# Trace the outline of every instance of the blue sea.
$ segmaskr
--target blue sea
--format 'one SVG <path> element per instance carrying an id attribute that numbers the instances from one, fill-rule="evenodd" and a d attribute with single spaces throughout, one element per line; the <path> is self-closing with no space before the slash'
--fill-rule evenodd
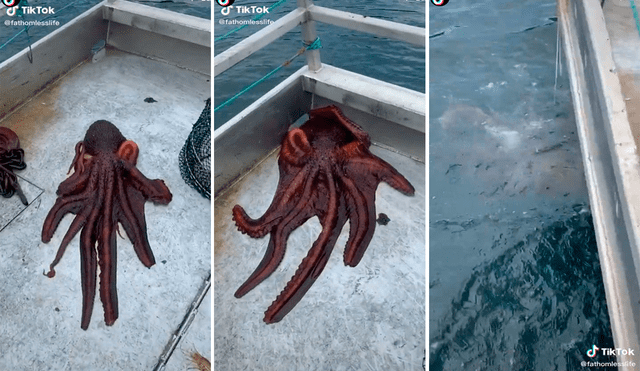
<path id="1" fill-rule="evenodd" d="M 19 18 L 16 16 L 11 17 L 7 14 L 5 5 L 0 4 L 0 46 L 4 46 L 0 50 L 0 63 L 6 60 L 48 34 L 63 26 L 77 16 L 101 2 L 100 0 L 77 0 L 73 1 L 63 0 L 21 0 L 18 6 L 46 7 L 54 9 L 55 14 L 24 14 L 23 19 L 27 21 L 44 21 L 49 19 L 58 21 L 59 25 L 29 27 L 27 32 L 22 32 L 24 27 L 5 25 L 5 21 Z M 207 19 L 211 19 L 211 2 L 200 0 L 131 0 L 134 2 Z"/>
<path id="2" fill-rule="evenodd" d="M 425 49 L 412 46 L 406 43 L 391 40 L 328 25 L 317 24 L 317 30 L 322 46 L 320 53 L 322 62 L 341 68 L 422 92 L 426 90 Z M 215 78 L 214 107 L 216 107 L 271 71 L 296 54 L 303 45 L 300 29 L 296 28 L 284 36 Z M 342 1 L 332 0 L 320 0 L 313 3 L 317 5 L 424 28 L 426 21 L 425 1 L 409 0 L 373 0 L 369 1 L 349 0 Z M 306 57 L 300 56 L 287 67 L 282 69 L 265 81 L 214 114 L 215 128 L 219 127 L 277 84 L 304 65 Z M 222 15 L 220 6 L 214 4 L 214 30 L 216 39 L 239 26 L 220 23 L 226 20 L 249 20 L 258 14 L 237 13 L 233 11 L 228 15 Z M 266 26 L 266 24 L 248 26 L 226 38 L 215 42 L 215 56 Z M 271 11 L 260 20 L 266 21 L 274 21 L 296 8 L 296 0 L 289 0 Z M 237 0 L 234 5 L 254 6 L 258 7 L 269 6 L 276 2 L 271 0 Z"/>
<path id="3" fill-rule="evenodd" d="M 575 121 L 567 72 L 559 46 L 555 1 L 453 0 L 443 7 L 430 6 L 429 21 L 430 78 L 429 83 L 429 181 L 430 185 L 429 256 L 429 316 L 430 370 L 578 370 L 592 346 L 613 347 L 613 343 Z M 614 357 L 600 357 L 599 362 L 615 361 Z"/>

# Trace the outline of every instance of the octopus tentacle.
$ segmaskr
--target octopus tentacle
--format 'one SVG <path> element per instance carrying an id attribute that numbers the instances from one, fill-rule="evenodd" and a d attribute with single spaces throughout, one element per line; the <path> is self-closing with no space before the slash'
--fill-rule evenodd
<path id="1" fill-rule="evenodd" d="M 82 206 L 87 204 L 87 200 L 92 199 L 91 190 L 96 188 L 99 182 L 99 171 L 96 169 L 90 172 L 91 174 L 89 185 L 82 193 L 69 197 L 58 197 L 48 214 L 43 225 L 42 234 L 42 241 L 46 243 L 50 241 L 62 218 L 69 212 L 76 214 Z"/>
<path id="2" fill-rule="evenodd" d="M 278 296 L 265 313 L 264 322 L 269 323 L 279 322 L 284 316 L 290 312 L 306 293 L 318 277 L 324 268 L 326 264 L 339 235 L 340 231 L 347 220 L 339 211 L 340 206 L 336 189 L 336 185 L 328 166 L 322 170 L 326 177 L 329 194 L 328 195 L 328 204 L 326 212 L 321 221 L 322 227 L 322 231 L 317 239 L 292 278 L 287 284 L 285 288 Z"/>
<path id="3" fill-rule="evenodd" d="M 263 259 L 251 275 L 241 286 L 234 295 L 237 299 L 243 296 L 272 274 L 282 261 L 286 248 L 286 242 L 290 233 L 309 219 L 313 214 L 307 205 L 312 202 L 312 186 L 315 182 L 318 172 L 318 168 L 313 168 L 305 183 L 305 187 L 299 202 L 295 207 L 295 211 L 289 214 L 273 232 Z"/>
<path id="4" fill-rule="evenodd" d="M 358 178 L 355 174 L 361 173 L 363 168 L 366 168 L 368 173 L 372 173 L 379 179 L 385 182 L 395 189 L 407 195 L 414 195 L 415 190 L 408 180 L 387 162 L 372 154 L 369 155 L 372 157 L 358 157 L 349 159 L 346 168 L 353 174 L 352 178 Z M 366 177 L 361 175 L 361 178 Z"/>
<path id="5" fill-rule="evenodd" d="M 341 176 L 340 180 L 345 187 L 347 192 L 347 210 L 350 221 L 350 235 L 345 248 L 343 258 L 345 265 L 353 267 L 357 266 L 362 258 L 372 238 L 375 231 L 375 202 L 368 202 L 367 197 L 362 194 L 351 179 Z"/>
<path id="6" fill-rule="evenodd" d="M 118 317 L 118 302 L 116 288 L 117 244 L 113 226 L 114 222 L 113 218 L 114 182 L 114 175 L 115 169 L 107 169 L 106 178 L 106 184 L 104 206 L 100 223 L 100 229 L 98 235 L 98 246 L 100 270 L 100 295 L 103 305 L 105 322 L 107 326 L 113 325 Z"/>
<path id="7" fill-rule="evenodd" d="M 309 175 L 311 168 L 305 165 L 313 150 L 306 134 L 300 128 L 289 131 L 283 140 L 278 160 L 280 171 L 280 179 L 273 200 L 265 213 L 259 219 L 253 219 L 249 217 L 241 206 L 237 205 L 233 208 L 233 219 L 240 231 L 254 238 L 260 238 L 267 234 L 281 219 L 285 215 L 289 214 L 300 199 L 300 191 Z"/>
<path id="8" fill-rule="evenodd" d="M 144 195 L 145 199 L 148 199 L 156 203 L 167 204 L 172 200 L 172 195 L 163 180 L 157 179 L 150 179 L 143 175 L 133 164 L 126 161 L 122 161 L 127 172 L 135 187 Z"/>
<path id="9" fill-rule="evenodd" d="M 71 164 L 69 168 L 68 172 L 69 174 L 73 168 L 74 173 L 84 173 L 84 161 L 85 147 L 83 141 L 79 141 L 76 145 L 74 149 L 75 154 Z"/>
<path id="10" fill-rule="evenodd" d="M 90 213 L 91 209 L 87 207 L 82 210 L 74 219 L 68 230 L 62 240 L 55 257 L 49 268 L 49 272 L 44 274 L 51 279 L 55 276 L 55 271 L 54 267 L 58 264 L 65 252 L 68 245 L 73 238 L 82 228 L 85 224 L 88 216 Z"/>
<path id="11" fill-rule="evenodd" d="M 97 263 L 96 252 L 91 240 L 89 228 L 86 228 L 82 230 L 80 238 L 81 238 L 80 250 L 81 256 L 81 269 L 82 289 L 83 299 L 82 312 L 81 327 L 84 331 L 88 328 L 93 310 L 94 300 L 95 296 Z"/>
<path id="12" fill-rule="evenodd" d="M 240 205 L 236 205 L 233 209 L 233 218 L 239 231 L 248 235 L 254 238 L 259 238 L 265 236 L 275 225 L 279 223 L 283 216 L 289 214 L 300 200 L 301 196 L 305 192 L 300 192 L 300 188 L 305 187 L 305 180 L 309 178 L 309 175 L 312 170 L 310 166 L 305 166 L 292 177 L 282 177 L 277 189 L 284 189 L 285 193 L 277 191 L 271 204 L 262 216 L 257 219 L 253 219 L 248 216 L 245 211 Z"/>
<path id="13" fill-rule="evenodd" d="M 46 217 L 42 232 L 42 242 L 48 243 L 51 239 L 61 220 L 67 213 L 71 213 L 75 214 L 80 211 L 82 207 L 87 203 L 88 197 L 78 197 L 78 199 L 62 201 L 59 199 L 54 205 Z"/>
<path id="14" fill-rule="evenodd" d="M 87 188 L 87 185 L 90 181 L 92 171 L 86 171 L 82 172 L 74 172 L 71 176 L 59 184 L 56 194 L 59 196 L 67 196 L 72 195 L 77 193 L 86 192 Z"/>
<path id="15" fill-rule="evenodd" d="M 149 268 L 155 264 L 155 259 L 149 243 L 146 231 L 146 224 L 144 216 L 144 199 L 141 192 L 131 187 L 125 190 L 124 186 L 124 182 L 119 176 L 117 180 L 119 203 L 120 209 L 124 215 L 117 219 L 122 225 L 133 245 L 136 254 L 145 267 Z"/>
<path id="16" fill-rule="evenodd" d="M 96 239 L 94 230 L 102 210 L 105 196 L 105 191 L 106 183 L 102 181 L 105 177 L 104 171 L 107 170 L 103 167 L 98 167 L 100 173 L 96 201 L 88 219 L 87 224 L 81 233 L 80 239 L 81 261 L 83 304 L 81 324 L 81 328 L 86 330 L 90 322 L 95 297 L 96 283 L 97 261 L 95 246 Z"/>

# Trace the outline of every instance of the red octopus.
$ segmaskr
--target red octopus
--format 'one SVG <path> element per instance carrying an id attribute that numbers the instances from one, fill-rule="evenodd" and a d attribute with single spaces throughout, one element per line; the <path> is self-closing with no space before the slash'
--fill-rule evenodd
<path id="1" fill-rule="evenodd" d="M 19 138 L 11 129 L 4 127 L 0 127 L 0 194 L 6 198 L 10 198 L 15 193 L 18 195 L 22 203 L 26 206 L 28 202 L 17 180 L 17 177 L 14 173 L 15 170 L 22 170 L 26 168 L 26 164 L 24 160 L 24 151 L 20 146 Z"/>
<path id="2" fill-rule="evenodd" d="M 288 132 L 282 144 L 278 161 L 280 178 L 272 203 L 262 217 L 254 220 L 249 217 L 241 206 L 237 205 L 233 208 L 233 219 L 240 231 L 254 238 L 261 238 L 270 232 L 270 240 L 264 257 L 254 272 L 235 293 L 236 298 L 242 297 L 273 273 L 280 263 L 284 255 L 289 234 L 312 217 L 317 215 L 322 226 L 322 231 L 291 280 L 265 313 L 264 322 L 271 323 L 278 322 L 295 307 L 322 272 L 343 227 L 349 219 L 350 231 L 344 254 L 344 264 L 354 268 L 361 260 L 374 234 L 376 222 L 375 201 L 375 192 L 379 183 L 383 181 L 404 194 L 414 195 L 414 186 L 389 164 L 371 153 L 369 135 L 356 124 L 344 116 L 337 106 L 329 106 L 309 111 L 310 119 L 299 128 L 294 128 Z"/>
<path id="3" fill-rule="evenodd" d="M 111 122 L 101 120 L 93 123 L 87 131 L 84 140 L 75 145 L 75 157 L 69 170 L 74 169 L 74 173 L 59 185 L 57 192 L 58 198 L 46 217 L 42 232 L 42 241 L 46 243 L 50 241 L 61 219 L 69 212 L 76 215 L 61 243 L 47 276 L 55 277 L 54 266 L 60 261 L 68 244 L 80 230 L 80 245 L 83 303 L 81 328 L 86 330 L 90 323 L 95 295 L 97 262 L 100 266 L 100 295 L 103 306 L 106 325 L 111 326 L 118 317 L 118 304 L 116 286 L 116 232 L 120 223 L 128 236 L 140 261 L 148 268 L 155 264 L 155 259 L 148 240 L 144 212 L 144 204 L 148 200 L 161 204 L 168 204 L 173 196 L 162 180 L 146 178 L 136 167 L 138 147 L 133 141 L 127 140 Z"/>

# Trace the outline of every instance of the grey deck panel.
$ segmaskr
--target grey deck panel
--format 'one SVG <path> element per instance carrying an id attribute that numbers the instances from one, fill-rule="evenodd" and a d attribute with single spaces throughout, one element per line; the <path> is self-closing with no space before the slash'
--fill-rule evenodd
<path id="1" fill-rule="evenodd" d="M 182 180 L 178 166 L 178 154 L 210 95 L 209 76 L 178 68 L 165 63 L 108 49 L 107 56 L 99 62 L 82 64 L 0 122 L 17 133 L 25 152 L 27 168 L 18 174 L 45 191 L 0 233 L 0 310 L 4 324 L 0 328 L 0 369 L 28 370 L 152 370 L 210 272 L 211 240 L 210 230 L 210 201 L 202 197 Z M 115 124 L 127 138 L 135 141 L 140 149 L 138 167 L 147 177 L 163 179 L 173 194 L 173 200 L 167 205 L 144 204 L 150 244 L 157 264 L 148 270 L 140 263 L 128 239 L 118 237 L 117 284 L 120 317 L 112 327 L 105 326 L 102 305 L 97 294 L 89 330 L 80 329 L 82 299 L 79 257 L 79 235 L 72 240 L 56 269 L 56 276 L 50 280 L 42 274 L 53 260 L 60 243 L 73 218 L 70 214 L 63 219 L 50 243 L 41 243 L 40 236 L 44 219 L 55 200 L 57 187 L 65 178 L 73 157 L 75 144 L 82 139 L 89 125 L 97 119 L 106 119 Z M 195 349 L 210 359 L 210 350 L 194 339 Z M 5 199 L 0 199 L 0 213 L 4 213 Z M 144 103 L 146 97 L 152 97 L 158 102 Z M 203 336 L 209 335 L 209 329 L 202 327 Z M 210 322 L 210 317 L 200 323 L 201 327 Z M 175 369 L 187 369 L 186 362 Z"/>
<path id="2" fill-rule="evenodd" d="M 235 204 L 243 205 L 250 217 L 259 217 L 270 204 L 278 182 L 277 151 L 273 152 L 238 182 L 217 198 L 214 204 L 214 308 L 215 312 L 214 343 L 215 370 L 284 370 L 421 369 L 425 346 L 425 164 L 376 146 L 372 146 L 372 152 L 387 161 L 408 179 L 416 187 L 415 197 L 405 196 L 382 182 L 376 194 L 376 213 L 386 213 L 392 221 L 386 226 L 377 225 L 375 234 L 360 264 L 354 268 L 344 266 L 342 258 L 350 227 L 345 226 L 323 272 L 295 308 L 279 323 L 267 325 L 263 322 L 264 313 L 293 275 L 322 229 L 315 216 L 289 236 L 285 258 L 273 274 L 241 299 L 234 298 L 234 292 L 249 276 L 261 260 L 269 238 L 254 239 L 240 233 L 231 218 L 231 210 Z"/>

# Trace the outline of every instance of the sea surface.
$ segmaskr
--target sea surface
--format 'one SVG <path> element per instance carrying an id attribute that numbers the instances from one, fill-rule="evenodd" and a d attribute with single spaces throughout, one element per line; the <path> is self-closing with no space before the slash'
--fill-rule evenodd
<path id="1" fill-rule="evenodd" d="M 555 1 L 455 0 L 443 7 L 429 9 L 429 106 L 429 181 L 430 185 L 429 256 L 429 310 L 430 370 L 578 370 L 592 344 L 601 348 L 613 346 L 606 303 L 566 68 L 558 54 L 556 6 Z M 600 362 L 615 361 L 614 357 L 603 357 Z"/>
<path id="2" fill-rule="evenodd" d="M 422 92 L 426 90 L 425 49 L 416 47 L 409 44 L 323 24 L 317 24 L 317 31 L 322 44 L 320 56 L 322 62 L 347 70 Z M 284 36 L 218 76 L 214 80 L 214 107 L 218 106 L 295 55 L 303 45 L 300 29 L 296 28 Z M 424 28 L 426 23 L 425 2 L 413 0 L 373 0 L 369 1 L 353 0 L 324 0 L 313 2 L 317 5 Z M 305 64 L 305 58 L 303 54 L 292 61 L 290 65 L 282 69 L 268 79 L 238 98 L 232 103 L 214 113 L 214 124 L 216 129 Z M 275 21 L 296 8 L 296 0 L 289 0 L 272 10 L 259 21 L 266 23 L 259 25 L 249 25 L 225 38 L 215 42 L 215 56 L 249 36 L 267 26 L 266 22 Z M 229 24 L 235 20 L 239 21 L 250 20 L 259 14 L 248 14 L 231 11 L 227 16 L 221 13 L 221 7 L 214 4 L 214 31 L 217 38 L 240 26 Z M 259 0 L 247 1 L 237 0 L 234 5 L 267 7 L 276 2 L 271 0 Z"/>
<path id="3" fill-rule="evenodd" d="M 24 14 L 22 19 L 26 21 L 39 21 L 54 20 L 58 21 L 59 25 L 29 27 L 27 32 L 21 32 L 26 27 L 5 25 L 5 21 L 22 18 L 15 16 L 11 17 L 7 14 L 5 5 L 0 4 L 0 47 L 0 64 L 4 61 L 50 33 L 63 26 L 77 16 L 101 2 L 101 0 L 78 0 L 74 1 L 62 0 L 21 0 L 18 6 L 47 7 L 52 7 L 55 13 L 51 15 L 47 14 Z M 211 19 L 211 2 L 200 0 L 129 0 L 134 2 L 207 19 Z"/>

